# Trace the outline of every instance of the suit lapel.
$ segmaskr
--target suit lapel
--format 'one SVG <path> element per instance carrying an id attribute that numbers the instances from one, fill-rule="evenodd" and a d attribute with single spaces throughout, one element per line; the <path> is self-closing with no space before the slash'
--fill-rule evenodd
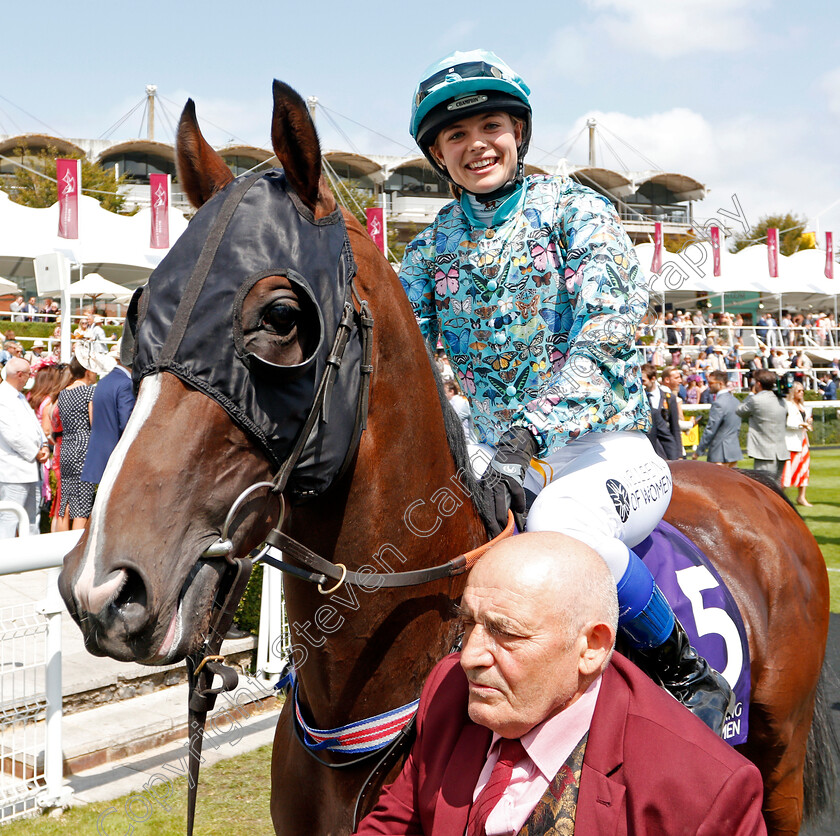
<path id="1" fill-rule="evenodd" d="M 432 836 L 459 836 L 465 832 L 476 783 L 484 765 L 492 734 L 487 728 L 468 722 L 463 728 L 445 771 L 435 807 Z"/>
<path id="2" fill-rule="evenodd" d="M 581 775 L 581 784 L 578 799 L 575 823 L 575 836 L 624 836 L 626 829 L 625 802 L 624 803 L 625 786 L 589 768 L 584 764 Z"/>
<path id="3" fill-rule="evenodd" d="M 630 691 L 623 677 L 615 670 L 613 661 L 605 671 L 590 728 L 581 777 L 574 836 L 617 836 L 626 832 L 624 795 L 625 791 L 620 770 L 624 757 L 623 753 Z"/>

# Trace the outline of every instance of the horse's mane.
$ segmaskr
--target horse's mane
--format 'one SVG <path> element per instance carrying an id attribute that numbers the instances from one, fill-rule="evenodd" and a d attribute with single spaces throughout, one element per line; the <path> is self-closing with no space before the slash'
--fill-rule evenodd
<path id="1" fill-rule="evenodd" d="M 489 521 L 494 518 L 490 495 L 475 476 L 468 454 L 464 429 L 460 419 L 449 403 L 443 387 L 443 382 L 431 348 L 427 346 L 429 358 L 443 414 L 446 436 L 457 470 L 463 475 L 459 478 L 471 495 L 474 507 L 489 531 Z"/>
<path id="2" fill-rule="evenodd" d="M 741 473 L 766 487 L 771 490 L 779 496 L 801 517 L 798 510 L 786 493 L 773 476 L 766 472 L 743 468 L 735 468 Z"/>

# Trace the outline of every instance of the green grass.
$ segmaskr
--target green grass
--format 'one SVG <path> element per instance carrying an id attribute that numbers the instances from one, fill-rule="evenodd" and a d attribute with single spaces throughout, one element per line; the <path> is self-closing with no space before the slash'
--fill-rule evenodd
<path id="1" fill-rule="evenodd" d="M 273 833 L 269 811 L 271 746 L 265 746 L 253 751 L 218 763 L 201 771 L 196 829 L 195 836 L 235 836 Z M 2 836 L 55 836 L 71 833 L 75 836 L 97 836 L 101 833 L 127 833 L 133 824 L 133 836 L 180 836 L 185 832 L 186 810 L 186 780 L 173 780 L 171 789 L 161 792 L 170 810 L 157 803 L 149 809 L 136 795 L 71 809 L 57 818 L 28 819 L 2 827 Z M 811 482 L 806 496 L 815 506 L 810 508 L 797 506 L 821 547 L 829 572 L 832 612 L 840 612 L 840 449 L 811 449 Z M 138 819 L 150 817 L 144 822 L 133 821 L 126 813 L 126 804 Z M 788 494 L 794 501 L 798 490 L 789 488 Z M 742 467 L 752 467 L 751 459 L 740 462 Z M 116 811 L 103 821 L 102 816 L 109 810 Z"/>
<path id="2" fill-rule="evenodd" d="M 831 590 L 831 612 L 840 613 L 840 449 L 829 449 L 811 448 L 810 484 L 807 489 L 806 498 L 813 504 L 812 508 L 796 506 L 819 544 L 827 565 Z M 789 497 L 795 501 L 798 489 L 792 488 L 787 490 Z"/>
<path id="3" fill-rule="evenodd" d="M 814 507 L 795 506 L 819 544 L 826 562 L 831 590 L 831 612 L 840 613 L 840 449 L 811 448 L 810 483 L 806 492 L 806 498 Z M 798 488 L 788 488 L 785 493 L 795 504 Z M 752 469 L 752 459 L 742 459 L 737 466 L 747 469 Z"/>
<path id="4" fill-rule="evenodd" d="M 183 836 L 186 830 L 186 807 L 187 787 L 186 778 L 172 780 L 171 787 L 157 782 L 158 792 L 164 804 L 150 801 L 148 792 L 142 796 L 138 793 L 110 801 L 71 808 L 55 818 L 47 817 L 21 820 L 1 827 L 3 836 L 94 836 L 129 833 L 133 836 Z M 271 746 L 267 745 L 202 769 L 200 775 L 195 836 L 261 836 L 274 833 L 269 811 Z"/>

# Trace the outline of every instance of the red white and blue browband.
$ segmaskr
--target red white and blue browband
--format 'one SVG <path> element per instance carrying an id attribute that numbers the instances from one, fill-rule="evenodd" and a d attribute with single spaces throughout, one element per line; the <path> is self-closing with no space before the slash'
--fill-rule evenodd
<path id="1" fill-rule="evenodd" d="M 274 687 L 280 689 L 290 684 L 294 700 L 294 708 L 298 724 L 304 732 L 303 741 L 308 748 L 314 751 L 325 750 L 333 753 L 362 754 L 384 748 L 395 739 L 417 711 L 419 699 L 401 707 L 364 720 L 354 722 L 338 728 L 329 730 L 316 729 L 308 725 L 302 715 L 298 700 L 296 675 L 292 672 Z"/>

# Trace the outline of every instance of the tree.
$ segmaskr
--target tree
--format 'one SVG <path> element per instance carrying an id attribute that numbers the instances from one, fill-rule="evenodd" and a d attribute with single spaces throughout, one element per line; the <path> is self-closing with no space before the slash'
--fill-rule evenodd
<path id="1" fill-rule="evenodd" d="M 379 206 L 379 200 L 370 189 L 364 188 L 359 181 L 351 179 L 347 180 L 336 179 L 333 190 L 338 203 L 350 211 L 359 221 L 367 229 L 367 220 L 365 209 Z M 398 231 L 389 225 L 387 234 L 388 258 L 392 260 L 401 261 L 407 243 L 398 241 Z"/>
<path id="2" fill-rule="evenodd" d="M 815 245 L 813 237 L 804 234 L 806 220 L 794 214 L 788 213 L 784 215 L 770 215 L 763 218 L 745 234 L 736 234 L 730 246 L 731 252 L 737 252 L 755 244 L 767 243 L 767 229 L 774 228 L 779 229 L 779 248 L 782 255 L 788 256 L 800 250 L 813 249 Z"/>
<path id="3" fill-rule="evenodd" d="M 18 158 L 26 157 L 28 169 L 16 165 L 14 175 L 8 180 L 0 180 L 0 188 L 9 193 L 11 200 L 22 205 L 38 208 L 45 208 L 57 203 L 56 158 L 60 156 L 78 158 L 78 155 L 61 155 L 55 147 L 40 149 L 36 156 L 25 147 L 15 148 L 14 156 Z M 107 171 L 81 156 L 82 184 L 82 193 L 98 199 L 104 208 L 117 213 L 132 214 L 136 209 L 129 212 L 124 211 L 125 197 L 118 193 L 118 188 L 126 182 L 125 175 L 115 179 L 112 171 Z M 46 176 L 41 176 L 34 171 L 39 172 Z"/>
<path id="4" fill-rule="evenodd" d="M 666 252 L 673 253 L 679 253 L 688 246 L 698 241 L 697 237 L 693 230 L 689 230 L 687 234 L 667 234 L 663 235 L 663 247 Z"/>
<path id="5" fill-rule="evenodd" d="M 337 202 L 353 214 L 365 228 L 367 223 L 365 209 L 377 206 L 377 198 L 371 190 L 363 187 L 358 180 L 344 180 L 336 178 L 333 189 Z"/>

